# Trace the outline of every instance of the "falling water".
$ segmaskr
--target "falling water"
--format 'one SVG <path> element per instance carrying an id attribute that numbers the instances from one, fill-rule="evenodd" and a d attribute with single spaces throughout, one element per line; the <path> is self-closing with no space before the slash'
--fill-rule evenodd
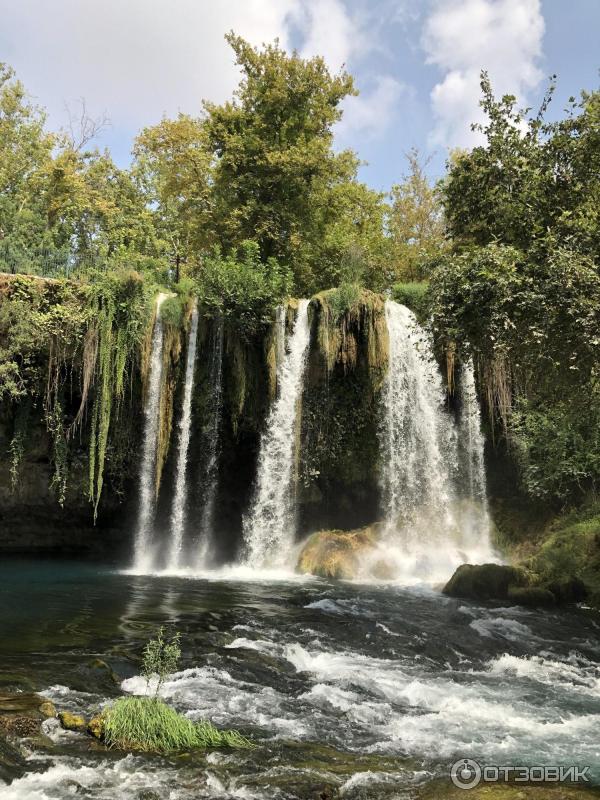
<path id="1" fill-rule="evenodd" d="M 213 538 L 213 524 L 218 482 L 219 449 L 223 392 L 223 351 L 224 329 L 223 320 L 219 317 L 213 328 L 211 355 L 208 378 L 210 390 L 208 408 L 208 424 L 204 434 L 205 448 L 205 459 L 201 482 L 202 506 L 198 535 L 197 567 L 203 568 L 211 566 L 211 546 Z"/>
<path id="2" fill-rule="evenodd" d="M 461 398 L 460 443 L 463 454 L 462 463 L 466 475 L 471 505 L 472 526 L 484 531 L 489 536 L 490 523 L 487 498 L 484 456 L 484 438 L 481 428 L 481 418 L 475 383 L 473 362 L 470 358 L 462 367 L 461 374 Z"/>
<path id="3" fill-rule="evenodd" d="M 295 435 L 310 335 L 308 312 L 309 301 L 301 299 L 293 332 L 289 340 L 288 349 L 278 368 L 278 393 L 268 417 L 261 442 L 254 502 L 248 516 L 244 521 L 244 534 L 247 564 L 256 567 L 281 565 L 289 554 L 289 548 L 295 537 L 295 512 L 293 500 L 293 485 L 295 453 Z"/>
<path id="4" fill-rule="evenodd" d="M 139 485 L 139 509 L 138 522 L 134 545 L 134 570 L 142 572 L 147 571 L 152 566 L 152 556 L 149 550 L 151 531 L 154 515 L 156 495 L 155 477 L 156 471 L 156 459 L 160 412 L 160 397 L 162 381 L 163 331 L 160 309 L 166 295 L 159 294 L 156 304 L 156 316 L 152 339 L 147 396 L 144 412 L 144 436 Z"/>
<path id="5" fill-rule="evenodd" d="M 385 308 L 389 339 L 389 368 L 384 391 L 385 410 L 381 433 L 383 467 L 382 472 L 382 491 L 386 522 L 389 527 L 412 522 L 425 508 L 450 523 L 452 493 L 451 472 L 456 460 L 450 420 L 443 412 L 444 395 L 441 378 L 432 354 L 430 341 L 410 310 L 389 300 Z"/>
<path id="6" fill-rule="evenodd" d="M 413 313 L 405 307 L 388 300 L 385 309 L 389 338 L 389 368 L 383 392 L 384 411 L 380 433 L 382 460 L 381 488 L 384 517 L 384 538 L 387 543 L 387 556 L 396 562 L 396 569 L 405 577 L 435 580 L 447 578 L 454 567 L 466 560 L 477 551 L 478 559 L 492 557 L 489 545 L 487 524 L 473 532 L 473 514 L 467 521 L 461 509 L 459 454 L 459 439 L 452 417 L 444 407 L 445 394 L 440 373 L 433 356 L 431 339 L 419 325 Z M 469 425 L 472 438 L 469 450 L 472 463 L 473 495 L 479 482 L 479 498 L 486 496 L 482 464 L 474 455 L 481 452 L 482 443 L 476 434 L 479 417 L 476 396 L 466 398 L 465 425 Z"/>
<path id="7" fill-rule="evenodd" d="M 181 566 L 180 562 L 185 526 L 185 513 L 187 497 L 187 473 L 188 453 L 191 433 L 192 405 L 192 396 L 196 355 L 198 323 L 198 307 L 194 307 L 191 318 L 187 352 L 184 388 L 179 429 L 175 486 L 170 525 L 171 533 L 170 545 L 167 560 L 167 569 L 175 569 Z"/>
<path id="8" fill-rule="evenodd" d="M 277 307 L 276 314 L 275 332 L 276 350 L 276 363 L 278 372 L 285 358 L 285 336 L 286 314 L 286 307 L 283 305 Z"/>

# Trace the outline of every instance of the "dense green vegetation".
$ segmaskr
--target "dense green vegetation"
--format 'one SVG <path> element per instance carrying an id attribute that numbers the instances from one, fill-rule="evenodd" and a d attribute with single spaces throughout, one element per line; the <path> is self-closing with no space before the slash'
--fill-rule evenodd
<path id="1" fill-rule="evenodd" d="M 66 499 L 69 460 L 74 457 L 83 437 L 86 442 L 90 498 L 96 510 L 101 497 L 107 456 L 109 433 L 119 419 L 123 424 L 122 407 L 134 373 L 139 368 L 140 350 L 151 319 L 152 288 L 138 273 L 130 271 L 111 271 L 97 274 L 92 281 L 79 284 L 20 275 L 0 283 L 0 397 L 4 408 L 12 412 L 14 430 L 10 448 L 12 485 L 18 484 L 22 456 L 28 444 L 29 418 L 42 413 L 52 439 L 53 485 L 60 504 Z M 116 472 L 123 454 L 114 448 L 111 456 Z M 127 441 L 124 429 L 120 440 L 125 451 Z"/>
<path id="2" fill-rule="evenodd" d="M 530 118 L 516 109 L 514 97 L 494 98 L 486 75 L 482 76 L 483 106 L 490 121 L 483 129 L 487 145 L 454 156 L 441 188 L 452 250 L 439 256 L 431 275 L 431 309 L 434 329 L 440 348 L 474 356 L 493 431 L 518 461 L 522 487 L 530 496 L 561 504 L 594 492 L 600 473 L 600 271 L 598 202 L 600 158 L 599 93 L 584 94 L 579 104 L 573 101 L 567 119 L 547 124 L 542 118 L 552 95 L 552 86 L 539 114 Z"/>
<path id="3" fill-rule="evenodd" d="M 219 730 L 207 721 L 193 722 L 156 697 L 121 697 L 105 711 L 103 717 L 105 744 L 123 750 L 135 750 L 158 753 L 168 753 L 199 748 L 248 748 L 252 746 L 248 740 L 235 730 Z"/>

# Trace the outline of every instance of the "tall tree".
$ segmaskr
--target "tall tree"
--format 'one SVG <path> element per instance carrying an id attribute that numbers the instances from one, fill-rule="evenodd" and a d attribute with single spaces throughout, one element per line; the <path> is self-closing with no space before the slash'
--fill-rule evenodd
<path id="1" fill-rule="evenodd" d="M 583 94 L 580 102 L 572 98 L 566 118 L 548 124 L 543 119 L 554 90 L 552 83 L 536 116 L 529 116 L 529 109 L 519 110 L 514 96 L 508 95 L 496 100 L 488 76 L 482 72 L 482 105 L 488 120 L 485 125 L 476 126 L 486 137 L 486 145 L 474 148 L 471 152 L 458 154 L 449 162 L 449 172 L 443 184 L 444 204 L 450 232 L 457 245 L 472 244 L 484 245 L 496 240 L 528 251 L 535 250 L 542 260 L 560 241 L 597 259 L 600 253 L 599 223 L 600 191 L 600 93 Z"/>
<path id="2" fill-rule="evenodd" d="M 50 162 L 55 138 L 44 131 L 45 117 L 42 111 L 30 103 L 21 82 L 15 79 L 13 70 L 0 62 L 0 257 L 10 261 L 29 249 L 34 244 L 41 244 L 44 240 L 46 225 L 43 206 L 43 187 L 41 179 L 42 174 Z"/>
<path id="3" fill-rule="evenodd" d="M 325 210 L 336 186 L 355 180 L 358 161 L 351 151 L 333 152 L 333 126 L 341 117 L 340 103 L 346 96 L 356 94 L 352 79 L 345 71 L 332 77 L 321 57 L 304 60 L 296 52 L 289 56 L 276 43 L 259 50 L 231 32 L 227 37 L 243 75 L 233 100 L 220 106 L 206 102 L 208 141 L 215 156 L 213 196 L 214 200 L 214 223 L 217 236 L 226 249 L 251 238 L 258 241 L 262 258 L 275 257 L 293 268 L 297 292 L 309 292 L 319 285 L 319 244 L 327 231 Z"/>
<path id="4" fill-rule="evenodd" d="M 134 150 L 135 159 L 134 174 L 154 210 L 154 217 L 158 234 L 167 244 L 169 257 L 178 275 L 183 264 L 198 259 L 204 249 L 217 242 L 213 233 L 212 214 L 211 173 L 212 156 L 208 144 L 206 127 L 203 121 L 180 113 L 176 120 L 163 119 L 158 125 L 144 129 L 136 139 Z"/>
<path id="5" fill-rule="evenodd" d="M 418 150 L 414 148 L 407 155 L 408 171 L 403 177 L 401 182 L 393 186 L 390 193 L 391 205 L 388 217 L 388 228 L 392 263 L 396 279 L 419 280 L 426 276 L 428 262 L 443 251 L 446 245 L 444 216 L 438 189 L 430 183 L 425 171 L 428 163 L 421 160 Z"/>

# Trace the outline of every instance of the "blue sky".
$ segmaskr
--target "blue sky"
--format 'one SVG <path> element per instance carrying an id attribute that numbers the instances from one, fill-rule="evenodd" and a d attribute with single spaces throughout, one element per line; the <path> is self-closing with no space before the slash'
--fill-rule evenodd
<path id="1" fill-rule="evenodd" d="M 598 31 L 600 27 L 600 0 L 329 0 L 82 0 L 0 0 L 0 59 L 12 65 L 38 103 L 48 108 L 50 128 L 64 127 L 68 118 L 65 105 L 77 111 L 78 99 L 84 97 L 91 115 L 107 114 L 112 121 L 97 143 L 110 148 L 119 164 L 126 165 L 136 131 L 180 111 L 197 114 L 203 97 L 218 102 L 228 98 L 237 81 L 236 69 L 222 35 L 231 28 L 256 44 L 278 37 L 286 48 L 296 47 L 303 55 L 323 54 L 334 72 L 345 62 L 362 94 L 346 101 L 345 116 L 336 133 L 337 147 L 353 147 L 368 164 L 360 168 L 363 180 L 383 191 L 399 180 L 405 168 L 404 152 L 415 146 L 428 158 L 431 177 L 442 175 L 448 148 L 475 143 L 469 123 L 478 117 L 478 73 L 486 67 L 498 91 L 515 93 L 527 106 L 538 103 L 551 73 L 558 73 L 558 89 L 550 116 L 559 115 L 569 95 L 598 86 Z"/>

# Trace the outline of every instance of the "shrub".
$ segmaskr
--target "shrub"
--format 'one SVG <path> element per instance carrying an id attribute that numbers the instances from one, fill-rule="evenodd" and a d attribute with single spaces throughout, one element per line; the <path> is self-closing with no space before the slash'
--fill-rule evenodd
<path id="1" fill-rule="evenodd" d="M 359 302 L 361 295 L 361 288 L 359 284 L 355 283 L 344 283 L 336 289 L 330 292 L 329 297 L 329 302 L 332 312 L 333 319 L 336 320 L 343 314 L 353 309 Z"/>
<path id="2" fill-rule="evenodd" d="M 148 687 L 152 678 L 156 676 L 158 679 L 155 692 L 155 697 L 167 676 L 176 670 L 181 656 L 180 641 L 180 633 L 175 633 L 168 642 L 164 639 L 164 627 L 160 626 L 155 639 L 149 640 L 144 649 L 142 665 L 142 673 L 146 679 Z"/>
<path id="3" fill-rule="evenodd" d="M 232 254 L 224 257 L 217 251 L 204 260 L 197 278 L 198 286 L 198 297 L 206 312 L 216 317 L 221 316 L 231 321 L 243 335 L 250 337 L 272 322 L 276 307 L 291 293 L 291 274 L 288 268 L 281 266 L 275 259 L 270 258 L 265 262 L 261 261 L 257 245 L 252 242 L 244 242 L 238 255 Z"/>
<path id="4" fill-rule="evenodd" d="M 219 730 L 207 721 L 193 722 L 156 697 L 124 697 L 119 699 L 104 712 L 104 739 L 107 746 L 125 750 L 136 750 L 148 752 L 167 753 L 190 749 L 216 747 L 245 748 L 254 747 L 251 742 L 235 730 Z"/>
<path id="5" fill-rule="evenodd" d="M 404 283 L 396 283 L 392 288 L 392 299 L 410 309 L 417 317 L 420 321 L 424 321 L 427 315 L 428 309 L 427 293 L 428 289 L 428 282 L 406 282 Z"/>

